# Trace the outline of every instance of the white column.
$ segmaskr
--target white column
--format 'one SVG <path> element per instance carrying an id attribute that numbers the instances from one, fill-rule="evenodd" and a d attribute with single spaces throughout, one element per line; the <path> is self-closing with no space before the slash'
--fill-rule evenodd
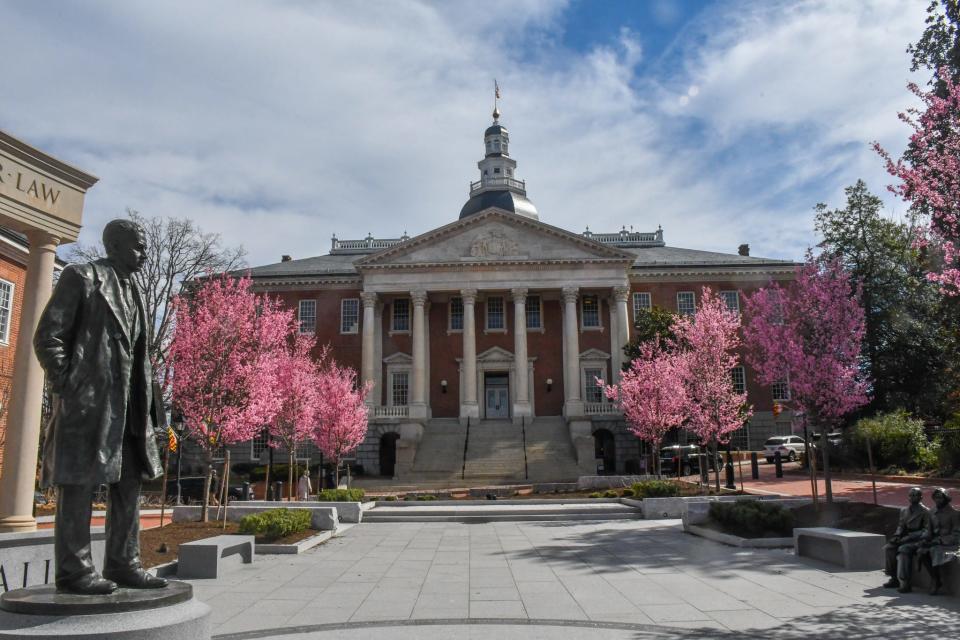
<path id="1" fill-rule="evenodd" d="M 618 352 L 623 358 L 623 347 L 630 341 L 630 329 L 628 303 L 630 291 L 627 286 L 613 287 L 613 295 L 616 305 L 617 326 L 619 347 Z"/>
<path id="2" fill-rule="evenodd" d="M 51 295 L 56 248 L 60 240 L 44 231 L 27 232 L 30 248 L 28 259 L 10 399 L 8 406 L 8 417 L 0 491 L 0 532 L 36 531 L 36 519 L 32 516 L 39 444 L 44 374 L 33 350 L 33 339 L 41 314 Z"/>
<path id="3" fill-rule="evenodd" d="M 413 362 L 413 377 L 411 393 L 410 418 L 426 418 L 425 386 L 426 382 L 425 314 L 426 292 L 422 290 L 411 291 L 411 298 L 413 306 L 412 340 Z"/>
<path id="4" fill-rule="evenodd" d="M 375 400 L 374 404 L 379 405 L 383 405 L 387 404 L 384 394 L 383 387 L 383 331 L 382 333 L 384 304 L 381 299 L 375 306 L 374 315 L 374 386 L 372 393 Z"/>
<path id="5" fill-rule="evenodd" d="M 619 332 L 617 312 L 615 299 L 612 296 L 607 298 L 607 302 L 609 311 L 609 326 L 610 350 L 611 358 L 610 362 L 611 372 L 610 378 L 604 380 L 608 384 L 616 384 L 619 380 L 619 374 L 623 359 L 622 347 L 619 343 Z"/>
<path id="6" fill-rule="evenodd" d="M 513 419 L 532 416 L 530 401 L 529 402 L 526 315 L 525 305 L 528 290 L 524 288 L 513 288 L 511 292 L 514 303 L 514 338 L 515 400 L 513 408 Z"/>
<path id="7" fill-rule="evenodd" d="M 577 313 L 578 287 L 564 287 L 560 293 L 564 304 L 563 335 L 565 348 L 564 356 L 566 377 L 565 382 L 565 415 L 569 417 L 583 415 L 583 404 L 580 392 L 579 351 L 579 335 Z"/>
<path id="8" fill-rule="evenodd" d="M 460 291 L 463 303 L 463 356 L 462 360 L 463 376 L 462 402 L 460 413 L 462 419 L 479 417 L 479 408 L 477 400 L 477 367 L 475 307 L 477 295 L 477 289 L 464 289 Z"/>
<path id="9" fill-rule="evenodd" d="M 363 382 L 376 382 L 376 369 L 375 365 L 376 351 L 375 339 L 376 333 L 375 309 L 377 300 L 377 294 L 372 292 L 362 292 L 361 297 L 363 308 L 362 335 L 362 369 L 361 374 Z M 367 397 L 367 404 L 372 406 L 380 403 L 373 389 Z"/>

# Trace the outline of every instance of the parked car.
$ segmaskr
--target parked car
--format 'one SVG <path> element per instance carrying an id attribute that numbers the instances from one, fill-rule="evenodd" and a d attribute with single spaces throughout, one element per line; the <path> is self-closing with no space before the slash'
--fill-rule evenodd
<path id="1" fill-rule="evenodd" d="M 777 436 L 769 438 L 764 444 L 764 457 L 768 463 L 774 463 L 776 451 L 779 451 L 782 460 L 792 462 L 796 461 L 803 452 L 805 447 L 803 438 L 793 435 L 786 436 Z"/>
<path id="2" fill-rule="evenodd" d="M 700 472 L 700 459 L 710 459 L 710 452 L 701 453 L 700 447 L 696 445 L 672 445 L 661 448 L 660 459 L 661 473 L 668 475 L 675 475 L 679 466 L 682 475 L 689 475 Z M 713 463 L 708 466 L 711 471 L 722 466 L 722 460 L 718 454 Z"/>

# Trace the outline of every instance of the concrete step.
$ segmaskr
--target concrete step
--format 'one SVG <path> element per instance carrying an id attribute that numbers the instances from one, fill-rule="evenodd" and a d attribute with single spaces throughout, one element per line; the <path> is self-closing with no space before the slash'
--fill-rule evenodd
<path id="1" fill-rule="evenodd" d="M 642 518 L 642 510 L 612 501 L 605 502 L 575 503 L 544 504 L 552 501 L 528 501 L 532 504 L 516 504 L 523 501 L 514 500 L 509 505 L 493 501 L 476 504 L 462 504 L 452 505 L 448 503 L 435 505 L 419 502 L 375 507 L 364 514 L 364 522 L 456 522 L 471 523 L 492 522 L 629 520 Z"/>

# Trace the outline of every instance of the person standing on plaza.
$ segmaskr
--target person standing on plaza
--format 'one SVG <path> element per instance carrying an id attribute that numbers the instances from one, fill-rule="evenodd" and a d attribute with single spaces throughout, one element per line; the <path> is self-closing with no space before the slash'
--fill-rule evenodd
<path id="1" fill-rule="evenodd" d="M 144 266 L 147 247 L 143 230 L 131 220 L 113 220 L 104 227 L 103 240 L 107 258 L 66 266 L 40 319 L 34 338 L 34 348 L 54 394 L 54 413 L 46 428 L 40 484 L 57 488 L 57 510 L 55 522 L 55 582 L 59 591 L 86 594 L 108 594 L 120 586 L 134 588 L 163 588 L 168 581 L 148 574 L 141 566 L 139 551 L 139 497 L 142 480 L 158 478 L 163 472 L 154 430 L 161 410 L 147 352 L 148 331 L 142 299 L 133 275 Z M 96 486 L 108 485 L 105 558 L 102 576 L 96 572 L 90 546 L 91 497 Z"/>
<path id="2" fill-rule="evenodd" d="M 297 494 L 298 500 L 307 500 L 312 492 L 312 484 L 309 475 L 309 471 L 305 469 L 298 481 Z"/>

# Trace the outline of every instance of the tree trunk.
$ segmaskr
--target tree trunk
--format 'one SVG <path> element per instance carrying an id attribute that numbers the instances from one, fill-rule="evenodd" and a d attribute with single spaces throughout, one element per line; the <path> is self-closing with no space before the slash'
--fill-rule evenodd
<path id="1" fill-rule="evenodd" d="M 824 461 L 825 494 L 827 504 L 832 504 L 833 500 L 831 471 L 830 464 L 829 452 L 831 445 L 829 441 L 828 433 L 823 433 L 821 437 Z"/>
<path id="2" fill-rule="evenodd" d="M 715 474 L 715 489 L 717 494 L 721 493 L 720 492 L 720 476 L 719 465 L 717 464 L 718 450 L 718 443 L 717 439 L 713 440 L 712 456 L 712 460 L 714 468 Z M 707 461 L 708 469 L 709 467 L 710 461 Z"/>
<path id="3" fill-rule="evenodd" d="M 266 467 L 265 480 L 265 489 L 264 500 L 267 500 L 270 494 L 270 489 L 271 471 L 273 460 L 273 449 L 268 435 L 267 448 L 268 446 L 268 459 Z M 278 496 L 273 496 L 274 500 L 276 500 Z"/>
<path id="4" fill-rule="evenodd" d="M 292 502 L 294 497 L 293 488 L 294 472 L 295 454 L 292 446 L 289 452 L 288 475 L 288 489 L 287 496 L 289 502 Z"/>
<path id="5" fill-rule="evenodd" d="M 209 521 L 209 497 L 211 492 L 212 476 L 213 471 L 212 452 L 207 452 L 207 472 L 204 485 L 204 490 L 202 499 L 201 516 L 201 521 L 205 523 Z"/>
<path id="6" fill-rule="evenodd" d="M 162 528 L 164 521 L 167 496 L 168 472 L 169 468 L 169 461 L 170 453 L 169 444 L 166 445 L 165 450 L 163 473 L 163 477 L 161 495 L 161 500 L 160 527 Z"/>
<path id="7" fill-rule="evenodd" d="M 221 480 L 222 488 L 220 501 L 223 508 L 223 528 L 226 529 L 227 515 L 227 511 L 229 504 L 229 488 L 230 466 L 230 450 L 226 449 L 223 475 Z"/>
<path id="8" fill-rule="evenodd" d="M 336 458 L 334 463 L 335 465 L 335 485 L 334 489 L 339 489 L 339 481 L 340 473 L 339 462 L 340 462 L 339 458 Z"/>

